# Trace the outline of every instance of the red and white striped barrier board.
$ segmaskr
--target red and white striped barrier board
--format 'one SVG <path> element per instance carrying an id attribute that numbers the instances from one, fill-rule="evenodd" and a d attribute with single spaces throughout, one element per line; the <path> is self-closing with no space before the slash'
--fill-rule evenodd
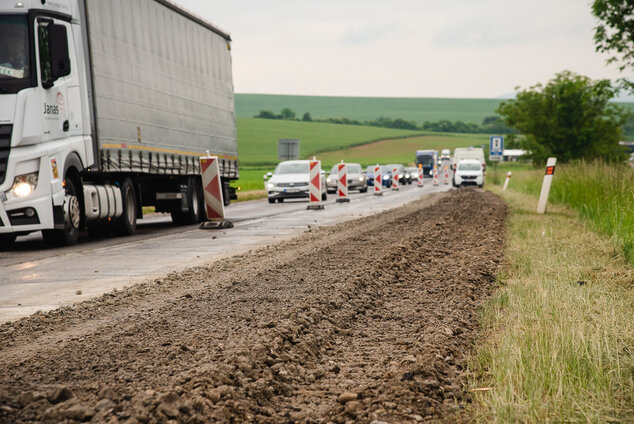
<path id="1" fill-rule="evenodd" d="M 203 222 L 200 227 L 202 229 L 224 229 L 233 227 L 233 223 L 225 219 L 225 212 L 223 198 L 222 182 L 219 173 L 218 157 L 212 157 L 209 156 L 200 158 L 201 178 L 204 192 L 205 210 L 207 221 Z"/>
<path id="2" fill-rule="evenodd" d="M 200 157 L 200 166 L 202 174 L 202 184 L 204 189 L 205 211 L 208 220 L 221 220 L 225 218 L 224 204 L 222 196 L 222 187 L 219 172 L 218 157 Z"/>
<path id="3" fill-rule="evenodd" d="M 444 184 L 447 185 L 449 184 L 449 178 L 448 167 L 446 164 L 444 167 Z"/>
<path id="4" fill-rule="evenodd" d="M 434 165 L 433 172 L 433 184 L 434 186 L 438 186 L 439 185 L 438 176 L 438 170 L 436 165 Z"/>
<path id="5" fill-rule="evenodd" d="M 382 177 L 383 177 L 381 173 L 382 167 L 378 165 L 374 167 L 374 174 L 373 172 L 374 180 L 374 195 L 382 195 Z"/>
<path id="6" fill-rule="evenodd" d="M 399 190 L 399 181 L 398 168 L 393 168 L 392 173 L 392 190 Z"/>
<path id="7" fill-rule="evenodd" d="M 321 201 L 322 196 L 321 179 L 321 161 L 315 160 L 309 161 L 309 194 L 310 204 L 307 209 L 323 209 L 324 207 Z"/>
<path id="8" fill-rule="evenodd" d="M 503 191 L 505 191 L 507 188 L 511 178 L 512 174 L 513 173 L 509 171 L 507 174 L 506 180 L 503 187 Z"/>
<path id="9" fill-rule="evenodd" d="M 338 180 L 337 184 L 338 188 L 338 197 L 336 202 L 340 203 L 345 202 L 349 202 L 350 200 L 348 197 L 348 190 L 347 169 L 347 165 L 343 163 L 337 164 L 338 176 Z"/>
<path id="10" fill-rule="evenodd" d="M 418 171 L 418 187 L 424 187 L 424 172 L 422 166 L 422 164 L 419 164 Z"/>

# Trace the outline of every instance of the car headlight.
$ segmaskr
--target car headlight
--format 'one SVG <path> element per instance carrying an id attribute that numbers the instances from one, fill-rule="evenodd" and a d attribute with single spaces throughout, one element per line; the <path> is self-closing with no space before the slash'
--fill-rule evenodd
<path id="1" fill-rule="evenodd" d="M 363 182 L 364 180 L 364 178 L 363 177 L 359 177 L 359 182 Z"/>
<path id="2" fill-rule="evenodd" d="M 410 174 L 406 174 L 405 176 L 406 178 L 410 178 Z"/>
<path id="3" fill-rule="evenodd" d="M 268 189 L 272 189 L 276 186 L 272 183 L 268 183 L 267 185 Z"/>
<path id="4" fill-rule="evenodd" d="M 327 183 L 330 183 L 331 182 L 331 178 L 329 177 L 326 179 Z"/>
<path id="5" fill-rule="evenodd" d="M 383 180 L 389 180 L 390 178 L 390 176 L 388 175 L 384 175 L 383 178 Z"/>
<path id="6" fill-rule="evenodd" d="M 13 185 L 10 191 L 12 192 L 15 197 L 24 198 L 32 194 L 35 190 L 37 186 L 38 180 L 38 176 L 39 172 L 32 173 L 20 175 L 15 177 Z"/>
<path id="7" fill-rule="evenodd" d="M 400 179 L 403 178 L 403 174 L 398 174 L 398 178 Z"/>

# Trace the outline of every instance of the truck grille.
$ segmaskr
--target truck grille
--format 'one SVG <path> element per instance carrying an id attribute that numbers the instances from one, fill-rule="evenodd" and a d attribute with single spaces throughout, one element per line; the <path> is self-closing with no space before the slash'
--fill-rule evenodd
<path id="1" fill-rule="evenodd" d="M 12 125 L 0 125 L 0 184 L 4 183 L 5 178 L 8 165 L 8 160 L 10 149 L 12 129 Z"/>

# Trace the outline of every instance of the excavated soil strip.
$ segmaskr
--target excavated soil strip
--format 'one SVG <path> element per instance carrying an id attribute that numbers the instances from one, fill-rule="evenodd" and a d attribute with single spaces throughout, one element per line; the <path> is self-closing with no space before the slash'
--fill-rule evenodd
<path id="1" fill-rule="evenodd" d="M 37 315 L 0 327 L 0 422 L 181 422 L 186 423 L 231 422 L 383 422 L 453 421 L 465 419 L 464 360 L 476 337 L 477 310 L 493 286 L 502 251 L 505 208 L 497 197 L 479 190 L 460 190 L 432 196 L 389 212 L 309 232 L 297 239 L 128 289 L 71 307 Z"/>

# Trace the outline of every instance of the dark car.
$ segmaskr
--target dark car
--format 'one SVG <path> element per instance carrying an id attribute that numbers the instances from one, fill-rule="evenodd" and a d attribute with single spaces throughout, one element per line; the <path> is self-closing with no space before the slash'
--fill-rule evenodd
<path id="1" fill-rule="evenodd" d="M 418 180 L 419 173 L 419 169 L 415 167 L 405 167 L 406 175 L 407 175 L 409 179 L 409 185 L 413 182 L 417 182 Z"/>
<path id="2" fill-rule="evenodd" d="M 390 188 L 392 184 L 391 177 L 391 173 L 389 173 L 385 166 L 381 166 L 382 170 L 381 172 L 382 178 L 382 187 Z M 375 165 L 371 165 L 366 168 L 366 174 L 368 186 L 374 186 L 374 169 Z"/>
<path id="3" fill-rule="evenodd" d="M 403 165 L 401 164 L 389 164 L 384 166 L 389 170 L 390 174 L 392 173 L 395 168 L 396 168 L 399 176 L 398 178 L 399 180 L 399 184 L 404 185 L 410 182 L 407 177 L 407 173 L 406 173 Z"/>

